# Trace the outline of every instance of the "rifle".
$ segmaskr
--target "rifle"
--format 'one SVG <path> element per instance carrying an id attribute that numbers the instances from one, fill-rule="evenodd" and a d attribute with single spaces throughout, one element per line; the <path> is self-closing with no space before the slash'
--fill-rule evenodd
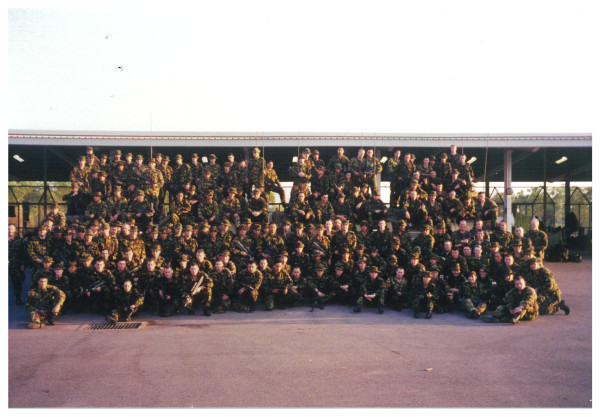
<path id="1" fill-rule="evenodd" d="M 256 257 L 255 256 L 246 246 L 244 246 L 239 240 L 235 240 L 237 241 L 234 241 L 234 246 L 238 249 L 242 251 L 248 255 L 251 259 Z"/>
<path id="2" fill-rule="evenodd" d="M 57 251 L 57 252 L 61 259 L 65 265 L 66 266 L 68 265 L 68 261 L 66 257 L 64 256 L 60 250 Z"/>
<path id="3" fill-rule="evenodd" d="M 154 202 L 150 203 L 150 209 L 137 209 L 137 214 L 146 214 L 146 215 L 154 212 L 154 208 L 153 203 Z"/>
<path id="4" fill-rule="evenodd" d="M 246 284 L 242 282 L 238 281 L 238 285 L 239 284 L 246 288 L 251 290 L 252 291 L 256 291 L 256 289 L 252 286 L 248 284 Z"/>
<path id="5" fill-rule="evenodd" d="M 136 267 L 135 267 L 128 270 L 127 271 L 127 272 L 132 274 L 138 271 L 141 267 L 141 265 Z"/>
<path id="6" fill-rule="evenodd" d="M 300 171 L 297 170 L 290 166 L 288 169 L 288 172 L 293 175 L 298 176 L 299 176 Z"/>
<path id="7" fill-rule="evenodd" d="M 263 252 L 264 253 L 272 257 L 279 258 L 280 256 L 281 255 L 277 253 L 272 250 L 268 249 L 264 249 Z"/>
<path id="8" fill-rule="evenodd" d="M 100 287 L 106 283 L 105 281 L 97 281 L 89 285 L 82 287 L 84 288 L 84 292 L 91 292 L 96 289 Z"/>
<path id="9" fill-rule="evenodd" d="M 326 250 L 321 246 L 313 240 L 311 243 L 311 247 L 316 250 L 322 252 L 323 252 L 324 255 L 327 254 L 328 251 Z"/>
<path id="10" fill-rule="evenodd" d="M 146 183 L 151 184 L 153 183 L 152 179 L 136 172 L 135 171 L 131 171 L 135 177 L 136 176 L 139 179 Z"/>
<path id="11" fill-rule="evenodd" d="M 204 275 L 203 275 L 198 279 L 199 280 L 195 282 L 190 291 L 190 295 L 193 296 L 199 292 L 200 292 L 200 288 L 202 284 L 204 279 Z"/>

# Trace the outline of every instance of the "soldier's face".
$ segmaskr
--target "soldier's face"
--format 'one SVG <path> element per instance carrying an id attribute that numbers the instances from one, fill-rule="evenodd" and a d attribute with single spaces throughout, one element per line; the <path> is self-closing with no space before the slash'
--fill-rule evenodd
<path id="1" fill-rule="evenodd" d="M 46 278 L 40 278 L 38 281 L 38 287 L 43 290 L 45 290 L 47 286 L 48 282 L 48 279 Z"/>
<path id="2" fill-rule="evenodd" d="M 525 283 L 524 279 L 515 279 L 514 282 L 515 287 L 520 291 L 524 289 L 525 287 Z"/>
<path id="3" fill-rule="evenodd" d="M 125 281 L 123 285 L 123 288 L 125 292 L 131 292 L 132 288 L 132 283 L 129 281 Z"/>
<path id="4" fill-rule="evenodd" d="M 256 272 L 257 268 L 257 267 L 256 263 L 250 263 L 248 266 L 248 271 L 252 273 Z"/>

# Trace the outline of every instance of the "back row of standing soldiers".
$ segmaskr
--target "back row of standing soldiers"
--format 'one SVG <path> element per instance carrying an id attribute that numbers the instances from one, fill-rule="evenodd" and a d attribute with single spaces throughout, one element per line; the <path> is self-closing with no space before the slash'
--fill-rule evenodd
<path id="1" fill-rule="evenodd" d="M 64 216 L 55 205 L 42 226 L 23 246 L 22 261 L 11 262 L 11 277 L 21 280 L 24 264 L 34 265 L 33 284 L 37 286 L 39 277 L 61 269 L 70 283 L 65 286 L 75 309 L 91 308 L 112 318 L 117 299 L 128 280 L 152 312 L 192 311 L 201 303 L 205 315 L 230 308 L 232 298 L 238 311 L 252 311 L 259 296 L 269 308 L 309 302 L 322 308 L 325 302 L 336 301 L 353 304 L 357 313 L 364 302 L 375 303 L 381 313 L 387 297 L 396 308 L 406 306 L 414 289 L 420 286 L 421 276 L 440 268 L 440 277 L 433 277 L 451 286 L 440 291 L 439 311 L 456 308 L 461 297 L 457 295 L 468 274 L 475 272 L 483 283 L 487 278 L 491 287 L 506 280 L 506 271 L 526 273 L 530 256 L 542 257 L 548 241 L 535 218 L 528 233 L 518 229 L 514 238 L 503 221 L 496 229 L 497 206 L 483 193 L 478 194 L 474 211 L 465 210 L 472 198 L 472 170 L 465 168 L 466 155 L 457 155 L 453 146 L 449 156 L 463 171 L 453 167 L 444 153 L 433 165 L 427 157 L 417 169 L 409 153 L 401 163 L 399 150 L 388 163 L 392 174 L 392 208 L 397 207 L 400 219 L 391 231 L 386 221 L 388 207 L 380 201 L 376 176 L 383 169 L 371 150 L 359 150 L 357 157 L 348 160 L 341 147 L 327 165 L 307 148 L 289 171 L 295 176 L 289 205 L 271 164 L 260 157 L 260 150 L 255 147 L 251 161 L 236 163 L 231 154 L 221 170 L 212 154 L 207 164 L 195 166 L 199 156 L 192 154 L 192 164 L 184 164 L 181 154 L 176 156 L 176 167 L 170 168 L 168 157 L 157 156 L 145 167 L 139 154 L 134 165 L 131 153 L 121 162 L 119 150 L 109 165 L 105 156 L 98 160 L 90 147 L 72 173 L 73 191 L 66 196 L 69 216 Z M 286 207 L 284 221 L 268 223 L 268 192 L 278 192 Z M 411 240 L 407 227 L 418 228 L 421 233 Z M 11 243 L 11 256 L 18 258 L 18 242 Z M 459 223 L 459 229 L 451 234 L 448 227 L 451 221 Z M 476 219 L 472 230 L 467 230 L 465 219 Z M 557 310 L 561 297 L 548 311 Z M 220 279 L 209 276 L 219 269 Z M 170 199 L 169 209 L 160 205 Z M 404 290 L 397 290 L 404 279 Z M 173 271 L 170 284 L 169 267 Z"/>

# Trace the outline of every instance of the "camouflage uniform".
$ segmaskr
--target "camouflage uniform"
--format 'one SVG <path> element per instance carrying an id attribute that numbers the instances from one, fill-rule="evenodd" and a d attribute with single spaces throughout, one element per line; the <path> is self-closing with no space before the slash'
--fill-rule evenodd
<path id="1" fill-rule="evenodd" d="M 45 289 L 33 288 L 29 293 L 26 302 L 26 308 L 30 313 L 30 317 L 31 321 L 30 328 L 38 328 L 43 327 L 44 321 L 48 320 L 49 324 L 53 324 L 55 314 L 51 311 L 57 306 L 62 307 L 67 296 L 61 290 L 56 287 L 48 284 Z"/>
<path id="2" fill-rule="evenodd" d="M 253 273 L 246 269 L 238 273 L 237 281 L 234 284 L 235 296 L 235 300 L 233 304 L 234 309 L 241 312 L 250 312 L 254 311 L 259 292 L 263 279 L 261 272 L 257 270 Z M 245 289 L 241 294 L 237 293 L 242 289 Z"/>
<path id="3" fill-rule="evenodd" d="M 474 286 L 469 282 L 465 282 L 460 286 L 459 293 L 459 301 L 463 310 L 469 318 L 477 318 L 483 314 L 487 308 L 486 299 L 487 298 L 486 291 L 484 284 L 476 281 Z"/>
<path id="4" fill-rule="evenodd" d="M 273 310 L 276 306 L 279 308 L 283 308 L 287 303 L 288 296 L 287 296 L 289 289 L 293 282 L 288 273 L 282 270 L 279 272 L 271 271 L 265 275 L 265 278 L 262 283 L 260 289 L 262 293 L 262 300 L 267 311 Z M 275 294 L 274 290 L 278 290 Z"/>
<path id="5" fill-rule="evenodd" d="M 234 278 L 232 272 L 225 267 L 220 273 L 213 269 L 208 274 L 213 282 L 212 294 L 211 309 L 216 313 L 222 313 L 230 309 L 231 305 L 231 301 L 234 285 Z M 223 298 L 224 295 L 228 298 Z"/>
<path id="6" fill-rule="evenodd" d="M 110 313 L 107 317 L 107 321 L 112 322 L 125 321 L 125 322 L 129 321 L 132 315 L 136 313 L 143 304 L 144 300 L 143 296 L 136 290 L 132 289 L 129 293 L 123 290 L 114 293 L 113 299 L 111 303 L 112 307 Z M 130 308 L 134 305 L 134 309 Z"/>
<path id="7" fill-rule="evenodd" d="M 492 315 L 501 321 L 506 322 L 512 321 L 517 322 L 521 320 L 534 320 L 539 314 L 539 308 L 537 300 L 537 294 L 533 288 L 526 286 L 521 292 L 516 288 L 511 289 L 506 295 L 506 303 L 499 306 Z M 520 313 L 513 315 L 509 311 L 519 306 L 523 308 Z"/>

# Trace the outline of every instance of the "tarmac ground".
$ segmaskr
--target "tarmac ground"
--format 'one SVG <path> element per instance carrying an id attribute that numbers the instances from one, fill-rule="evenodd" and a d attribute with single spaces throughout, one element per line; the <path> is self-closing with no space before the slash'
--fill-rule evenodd
<path id="1" fill-rule="evenodd" d="M 267 312 L 260 306 L 252 315 L 233 312 L 210 317 L 182 315 L 164 318 L 143 311 L 133 320 L 144 324 L 137 330 L 83 330 L 86 324 L 105 323 L 103 316 L 87 314 L 69 314 L 59 318 L 56 325 L 37 330 L 27 329 L 28 313 L 10 297 L 8 322 L 8 404 L 10 408 L 174 407 L 178 408 L 315 407 L 431 408 L 478 407 L 592 408 L 592 261 L 585 260 L 578 264 L 545 264 L 553 271 L 571 313 L 567 316 L 562 312 L 515 325 L 486 323 L 468 319 L 458 312 L 432 316 L 431 320 L 413 318 L 411 310 L 396 312 L 388 309 L 382 316 L 372 309 L 363 309 L 362 314 L 353 314 L 349 306 L 326 306 L 324 311 L 303 307 Z"/>

